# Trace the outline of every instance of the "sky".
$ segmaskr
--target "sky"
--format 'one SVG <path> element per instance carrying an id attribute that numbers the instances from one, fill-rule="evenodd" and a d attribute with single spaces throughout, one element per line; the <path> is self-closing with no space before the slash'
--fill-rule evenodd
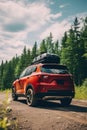
<path id="1" fill-rule="evenodd" d="M 57 40 L 61 41 L 61 39 L 63 36 L 64 32 L 69 30 L 76 16 L 78 19 L 85 18 L 87 15 L 87 0 L 0 0 L 0 64 L 2 61 L 11 60 L 17 53 L 18 57 L 22 53 L 24 46 L 25 46 L 30 49 L 32 48 L 35 42 L 36 41 L 39 47 L 40 42 L 50 34 L 51 31 L 52 33 L 54 42 L 55 41 Z"/>

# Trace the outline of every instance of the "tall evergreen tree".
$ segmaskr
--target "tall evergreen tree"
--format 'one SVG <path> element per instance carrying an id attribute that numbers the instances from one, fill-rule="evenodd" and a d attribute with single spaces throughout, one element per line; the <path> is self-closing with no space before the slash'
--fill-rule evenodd
<path id="1" fill-rule="evenodd" d="M 40 50 L 39 48 L 40 51 L 40 55 L 42 53 L 46 53 L 47 51 L 45 40 L 42 40 L 41 44 L 40 42 Z"/>
<path id="2" fill-rule="evenodd" d="M 62 38 L 62 43 L 61 41 L 62 47 L 63 48 L 65 48 L 67 44 L 66 43 L 68 36 L 67 37 L 67 32 L 65 32 L 63 37 Z"/>
<path id="3" fill-rule="evenodd" d="M 13 80 L 14 80 L 14 69 L 12 65 L 11 61 L 10 61 L 7 66 L 7 70 L 5 70 L 5 73 L 3 79 L 3 84 L 4 88 L 11 88 Z"/>
<path id="4" fill-rule="evenodd" d="M 4 66 L 3 59 L 0 67 L 0 88 L 4 87 L 3 86 L 3 80 L 4 70 Z"/>
<path id="5" fill-rule="evenodd" d="M 4 71 L 4 66 L 3 59 L 0 67 L 0 76 L 2 79 Z"/>
<path id="6" fill-rule="evenodd" d="M 81 40 L 84 45 L 84 53 L 82 57 L 84 59 L 83 66 L 83 81 L 86 77 L 87 79 L 87 68 L 86 70 L 87 66 L 86 68 L 87 62 L 87 17 L 86 17 L 83 22 L 84 23 L 81 31 Z"/>
<path id="7" fill-rule="evenodd" d="M 63 39 L 62 42 L 63 40 L 64 44 L 63 42 L 61 57 L 62 59 L 62 63 L 64 63 L 69 67 L 70 71 L 74 76 L 75 82 L 77 85 L 81 85 L 81 84 L 83 80 L 83 77 L 84 73 L 83 75 L 84 61 L 83 55 L 84 53 L 84 44 L 82 40 L 81 39 L 81 32 L 79 31 L 79 27 L 80 25 L 77 18 L 76 17 L 74 22 L 73 29 L 72 27 L 69 31 L 69 34 L 65 41 L 65 43 Z M 66 38 L 62 38 L 64 39 Z"/>
<path id="8" fill-rule="evenodd" d="M 24 48 L 19 61 L 18 66 L 18 75 L 21 73 L 26 66 L 27 54 L 26 46 L 24 46 Z"/>
<path id="9" fill-rule="evenodd" d="M 37 43 L 36 41 L 32 49 L 31 54 L 32 60 L 38 55 L 37 52 Z"/>
<path id="10" fill-rule="evenodd" d="M 58 39 L 55 43 L 54 41 L 54 49 L 53 53 L 58 54 L 56 55 L 60 56 L 60 50 L 59 46 L 59 42 Z"/>
<path id="11" fill-rule="evenodd" d="M 26 66 L 29 66 L 30 65 L 32 61 L 31 56 L 31 52 L 29 48 L 27 51 L 27 55 L 26 60 L 27 58 L 26 62 Z"/>
<path id="12" fill-rule="evenodd" d="M 54 48 L 53 39 L 52 33 L 50 33 L 50 35 L 46 38 L 45 42 L 46 41 L 47 52 L 52 53 L 54 52 Z"/>

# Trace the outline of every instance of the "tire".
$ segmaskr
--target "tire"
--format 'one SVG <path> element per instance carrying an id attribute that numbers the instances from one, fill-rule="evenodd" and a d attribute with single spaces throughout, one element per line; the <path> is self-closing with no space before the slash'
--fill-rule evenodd
<path id="1" fill-rule="evenodd" d="M 13 101 L 17 101 L 18 100 L 18 96 L 16 94 L 15 89 L 16 88 L 12 87 L 12 97 Z"/>
<path id="2" fill-rule="evenodd" d="M 72 100 L 72 98 L 66 98 L 59 100 L 61 101 L 61 105 L 64 106 L 69 106 Z"/>
<path id="3" fill-rule="evenodd" d="M 37 102 L 37 99 L 36 101 L 33 89 L 29 88 L 27 91 L 26 95 L 27 99 L 27 102 L 28 106 L 36 106 Z"/>

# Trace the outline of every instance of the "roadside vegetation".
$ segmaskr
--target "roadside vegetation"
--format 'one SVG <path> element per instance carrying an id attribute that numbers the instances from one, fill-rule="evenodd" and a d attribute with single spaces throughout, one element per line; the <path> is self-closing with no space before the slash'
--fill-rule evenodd
<path id="1" fill-rule="evenodd" d="M 76 86 L 75 89 L 76 93 L 75 98 L 78 99 L 86 99 L 87 101 L 87 78 L 82 85 L 83 86 Z"/>
<path id="2" fill-rule="evenodd" d="M 87 87 L 83 86 L 78 87 L 80 86 L 76 86 L 75 89 L 76 92 L 75 97 L 77 99 L 82 99 L 87 100 Z"/>
<path id="3" fill-rule="evenodd" d="M 4 92 L 6 96 L 5 95 L 5 99 L 0 103 L 0 130 L 15 130 L 13 129 L 17 130 L 17 119 L 16 118 L 12 118 L 11 111 L 12 113 L 12 110 L 10 106 L 11 99 L 9 98 L 9 94 L 10 90 L 6 90 L 4 91 L 0 91 L 0 92 Z"/>

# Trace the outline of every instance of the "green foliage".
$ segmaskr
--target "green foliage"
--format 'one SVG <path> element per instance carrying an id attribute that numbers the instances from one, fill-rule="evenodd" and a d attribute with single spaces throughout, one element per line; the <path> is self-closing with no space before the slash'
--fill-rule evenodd
<path id="1" fill-rule="evenodd" d="M 76 93 L 75 96 L 76 99 L 87 99 L 87 86 L 79 86 L 75 88 Z"/>
<path id="2" fill-rule="evenodd" d="M 82 86 L 83 86 L 87 87 L 87 78 L 86 78 L 83 83 Z"/>
<path id="3" fill-rule="evenodd" d="M 87 48 L 87 42 L 86 42 L 84 38 L 83 40 L 83 34 L 85 35 L 87 32 L 87 30 L 85 26 L 84 25 L 84 29 L 82 30 L 78 29 L 80 28 L 80 24 L 77 18 L 76 17 L 73 25 L 71 29 L 69 31 L 67 36 L 67 33 L 65 33 L 63 38 L 62 41 L 61 56 L 61 62 L 66 65 L 67 65 L 70 71 L 73 75 L 75 82 L 76 85 L 81 85 L 84 79 L 87 78 L 87 68 L 86 70 L 87 59 L 85 57 L 87 49 L 86 46 Z M 86 38 L 87 36 L 87 35 L 85 36 Z"/>
<path id="4" fill-rule="evenodd" d="M 10 61 L 7 67 L 7 71 L 6 69 L 4 76 L 3 77 L 3 85 L 7 87 L 5 88 L 10 88 L 11 85 L 13 81 L 14 72 L 14 68 L 11 62 Z M 7 79 L 7 77 L 8 77 L 8 78 Z"/>
<path id="5" fill-rule="evenodd" d="M 40 54 L 48 52 L 47 51 L 45 40 L 42 40 L 42 41 L 40 45 Z"/>
<path id="6" fill-rule="evenodd" d="M 32 49 L 31 56 L 32 61 L 34 57 L 35 58 L 38 54 L 37 53 L 37 43 L 36 41 Z"/>

